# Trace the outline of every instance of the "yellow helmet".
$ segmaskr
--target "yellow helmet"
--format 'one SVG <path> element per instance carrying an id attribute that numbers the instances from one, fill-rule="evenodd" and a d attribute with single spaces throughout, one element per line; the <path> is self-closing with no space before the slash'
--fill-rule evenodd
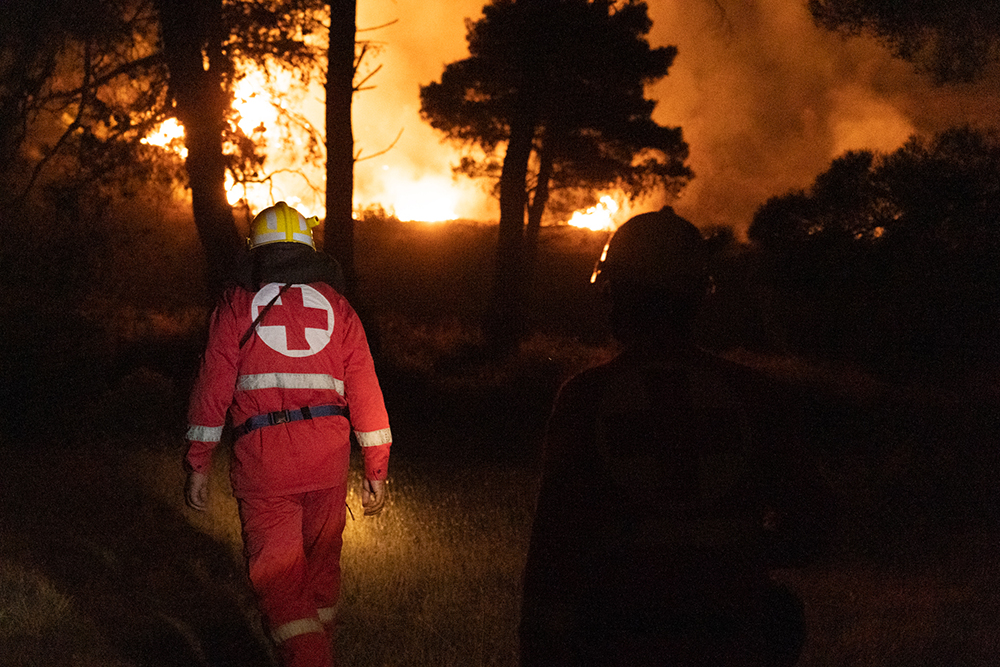
<path id="1" fill-rule="evenodd" d="M 259 212 L 253 220 L 250 227 L 249 245 L 251 249 L 263 245 L 281 242 L 293 242 L 307 245 L 315 249 L 312 228 L 318 225 L 320 221 L 318 217 L 305 218 L 300 212 L 282 201 Z"/>

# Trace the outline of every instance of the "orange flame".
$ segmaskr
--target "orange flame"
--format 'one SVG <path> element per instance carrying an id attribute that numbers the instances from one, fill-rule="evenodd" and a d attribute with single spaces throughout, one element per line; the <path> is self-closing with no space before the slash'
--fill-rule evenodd
<path id="1" fill-rule="evenodd" d="M 242 77 L 235 87 L 232 107 L 236 113 L 235 122 L 246 135 L 253 136 L 266 156 L 265 171 L 272 172 L 268 182 L 236 183 L 229 173 L 226 178 L 227 199 L 232 206 L 244 200 L 252 213 L 283 199 L 306 215 L 326 216 L 322 193 L 315 188 L 326 180 L 322 165 L 313 163 L 296 154 L 297 148 L 306 146 L 306 129 L 281 123 L 282 114 L 287 110 L 302 118 L 323 118 L 322 90 L 304 89 L 290 73 L 272 68 L 270 80 L 254 63 L 244 63 Z M 377 205 L 402 221 L 438 222 L 459 219 L 458 210 L 468 203 L 469 191 L 458 186 L 449 175 L 425 174 L 408 174 L 406 167 L 382 165 L 382 186 L 370 194 Z M 604 195 L 595 206 L 574 213 L 566 224 L 598 231 L 610 231 L 616 227 L 614 219 L 621 207 L 615 197 Z M 142 139 L 143 143 L 160 147 L 186 158 L 183 125 L 171 117 Z M 355 207 L 359 208 L 356 194 Z"/>
<path id="2" fill-rule="evenodd" d="M 175 152 L 183 158 L 187 157 L 187 150 L 183 143 L 184 133 L 184 127 L 174 118 L 170 118 L 160 124 L 145 137 L 139 141 L 143 144 L 157 146 Z"/>
<path id="3" fill-rule="evenodd" d="M 395 182 L 393 189 L 396 196 L 396 203 L 389 208 L 400 221 L 441 222 L 458 218 L 455 211 L 458 195 L 447 177 L 426 176 L 416 180 Z M 385 165 L 382 170 L 390 171 Z"/>
<path id="4" fill-rule="evenodd" d="M 599 203 L 583 211 L 576 211 L 567 222 L 568 225 L 599 231 L 613 231 L 616 227 L 614 219 L 615 215 L 620 209 L 619 203 L 609 195 L 604 195 L 599 198 Z"/>
<path id="5" fill-rule="evenodd" d="M 289 127 L 290 143 L 279 136 L 279 116 L 286 107 L 286 100 L 300 103 L 308 91 L 296 88 L 294 78 L 289 71 L 272 70 L 272 79 L 269 83 L 263 71 L 252 64 L 244 64 L 242 77 L 235 86 L 232 107 L 236 113 L 235 122 L 244 133 L 260 141 L 260 148 L 267 157 L 266 170 L 272 173 L 268 182 L 236 183 L 232 175 L 227 173 L 225 186 L 229 203 L 234 206 L 243 199 L 251 211 L 259 211 L 282 199 L 308 216 L 325 216 L 325 209 L 319 192 L 309 183 L 322 183 L 324 176 L 318 165 L 311 164 L 296 153 L 296 149 L 306 145 L 306 129 Z M 184 142 L 184 128 L 174 117 L 162 123 L 140 141 L 144 144 L 158 146 L 186 158 L 187 152 Z M 289 149 L 283 145 L 294 146 Z"/>

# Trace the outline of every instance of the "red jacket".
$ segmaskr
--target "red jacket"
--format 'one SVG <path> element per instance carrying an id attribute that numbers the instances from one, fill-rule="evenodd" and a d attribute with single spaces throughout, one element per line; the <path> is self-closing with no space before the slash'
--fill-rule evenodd
<path id="1" fill-rule="evenodd" d="M 282 287 L 272 282 L 255 293 L 237 287 L 229 289 L 212 314 L 208 343 L 189 404 L 186 460 L 191 469 L 206 474 L 210 469 L 213 451 L 221 437 L 227 414 L 235 427 L 252 417 L 276 411 L 328 405 L 349 406 L 350 422 L 342 416 L 326 416 L 262 427 L 236 438 L 230 478 L 236 497 L 259 497 L 291 494 L 325 488 L 346 482 L 350 455 L 350 430 L 352 426 L 363 451 L 366 477 L 373 480 L 386 479 L 391 439 L 387 413 L 362 324 L 347 300 L 324 282 L 305 285 L 295 284 L 285 290 L 259 323 L 241 349 L 240 342 L 256 318 Z"/>

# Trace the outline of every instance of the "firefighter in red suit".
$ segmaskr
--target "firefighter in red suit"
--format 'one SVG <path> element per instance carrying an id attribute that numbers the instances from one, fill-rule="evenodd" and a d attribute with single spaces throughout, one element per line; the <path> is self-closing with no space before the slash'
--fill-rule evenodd
<path id="1" fill-rule="evenodd" d="M 804 564 L 818 552 L 830 503 L 826 485 L 796 443 L 794 423 L 778 391 L 749 370 L 708 353 L 693 343 L 692 325 L 708 285 L 709 247 L 695 227 L 668 208 L 629 219 L 611 238 L 594 278 L 610 302 L 611 325 L 623 349 L 612 362 L 577 375 L 563 386 L 555 402 L 545 442 L 542 477 L 525 571 L 520 634 L 522 667 L 652 665 L 698 667 L 791 665 L 796 661 L 805 633 L 802 603 L 792 591 L 771 581 L 772 569 Z"/>
<path id="2" fill-rule="evenodd" d="M 365 468 L 360 497 L 367 516 L 383 509 L 391 436 L 386 409 L 362 324 L 349 303 L 334 287 L 343 279 L 334 262 L 313 248 L 312 229 L 318 222 L 281 202 L 258 213 L 251 226 L 249 262 L 239 284 L 228 289 L 212 314 L 208 342 L 189 404 L 186 501 L 194 510 L 206 509 L 211 460 L 228 417 L 233 428 L 234 444 L 230 478 L 238 503 L 249 575 L 268 629 L 282 663 L 290 667 L 327 667 L 333 664 L 332 645 L 340 587 L 340 555 L 345 524 L 351 429 L 362 449 Z"/>

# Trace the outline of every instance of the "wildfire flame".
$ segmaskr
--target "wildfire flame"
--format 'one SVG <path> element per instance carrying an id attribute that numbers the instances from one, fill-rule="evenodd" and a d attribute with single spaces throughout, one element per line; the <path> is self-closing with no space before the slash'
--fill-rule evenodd
<path id="1" fill-rule="evenodd" d="M 277 122 L 279 102 L 266 96 L 262 92 L 265 83 L 263 75 L 260 71 L 251 69 L 236 85 L 234 92 L 234 100 L 232 107 L 238 114 L 239 118 L 238 125 L 243 132 L 249 136 L 258 128 L 266 128 L 272 126 Z M 286 78 L 282 88 L 286 89 L 290 88 L 290 82 Z"/>
<path id="2" fill-rule="evenodd" d="M 293 107 L 300 116 L 322 118 L 322 106 L 310 109 L 321 97 L 312 90 L 297 89 L 294 77 L 288 72 L 272 72 L 270 82 L 261 70 L 248 62 L 234 92 L 233 108 L 236 113 L 236 123 L 247 136 L 253 136 L 267 157 L 266 166 L 273 175 L 268 182 L 236 183 L 231 174 L 227 174 L 226 186 L 228 202 L 233 206 L 243 200 L 251 211 L 259 211 L 282 199 L 306 215 L 326 216 L 322 195 L 312 184 L 324 183 L 325 174 L 320 166 L 307 164 L 295 151 L 306 143 L 306 129 L 292 126 L 287 129 L 289 137 L 279 137 L 279 119 L 284 110 Z M 402 221 L 440 222 L 460 218 L 457 213 L 463 194 L 454 184 L 450 175 L 407 175 L 401 170 L 384 164 L 382 169 L 390 184 L 382 190 L 378 205 Z M 573 214 L 566 224 L 598 231 L 609 231 L 615 228 L 614 217 L 621 207 L 611 195 L 603 195 L 595 206 Z M 186 157 L 183 125 L 171 117 L 140 141 Z"/>
<path id="3" fill-rule="evenodd" d="M 448 177 L 425 176 L 417 180 L 406 181 L 402 180 L 397 181 L 394 186 L 396 203 L 388 208 L 400 221 L 413 221 L 436 222 L 453 220 L 458 217 L 455 211 L 457 200 L 457 195 Z M 388 171 L 388 167 L 384 165 L 383 170 Z"/>
<path id="4" fill-rule="evenodd" d="M 595 231 L 613 231 L 616 226 L 614 219 L 615 214 L 619 211 L 620 207 L 616 201 L 609 195 L 604 195 L 599 198 L 599 203 L 583 211 L 576 211 L 566 223 L 572 226 L 585 228 Z"/>
<path id="5" fill-rule="evenodd" d="M 165 149 L 174 151 L 185 159 L 187 155 L 187 148 L 183 145 L 184 131 L 183 126 L 174 118 L 170 118 L 163 122 L 139 142 L 148 145 L 158 146 Z"/>
<path id="6" fill-rule="evenodd" d="M 226 179 L 227 199 L 232 206 L 243 200 L 251 211 L 259 211 L 279 201 L 284 201 L 307 216 L 325 217 L 325 207 L 319 194 L 308 183 L 323 183 L 323 175 L 317 165 L 311 165 L 295 152 L 306 144 L 306 130 L 302 128 L 288 128 L 291 142 L 284 141 L 278 136 L 279 116 L 285 110 L 288 101 L 302 102 L 305 91 L 297 90 L 291 72 L 277 69 L 270 74 L 274 78 L 269 84 L 263 72 L 252 65 L 244 64 L 244 75 L 235 86 L 232 107 L 237 113 L 237 124 L 244 134 L 264 143 L 260 147 L 267 158 L 266 170 L 274 172 L 268 182 L 236 183 L 229 173 Z M 274 90 L 276 94 L 269 94 L 268 90 Z"/>

